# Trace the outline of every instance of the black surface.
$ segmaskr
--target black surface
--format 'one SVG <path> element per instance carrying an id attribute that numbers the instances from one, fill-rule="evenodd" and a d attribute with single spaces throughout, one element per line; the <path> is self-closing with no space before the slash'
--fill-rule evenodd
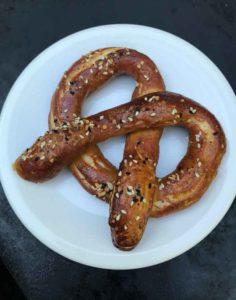
<path id="1" fill-rule="evenodd" d="M 17 285 L 14 280 L 9 273 L 1 261 L 0 264 L 0 299 L 3 300 L 24 300 L 25 298 Z"/>
<path id="2" fill-rule="evenodd" d="M 29 299 L 163 299 L 236 299 L 236 205 L 234 204 L 223 220 L 207 238 L 188 252 L 168 262 L 145 269 L 129 271 L 111 271 L 92 268 L 74 263 L 54 253 L 39 242 L 23 227 L 13 212 L 1 189 L 0 196 L 0 256 L 16 281 Z M 211 58 L 222 71 L 235 90 L 236 86 L 236 71 L 235 64 L 236 42 L 236 1 L 146 1 L 12 1 L 0 0 L 0 100 L 2 105 L 11 86 L 24 67 L 39 53 L 52 43 L 65 36 L 81 29 L 102 24 L 121 23 L 131 23 L 148 25 L 168 31 L 181 37 L 195 45 Z"/>

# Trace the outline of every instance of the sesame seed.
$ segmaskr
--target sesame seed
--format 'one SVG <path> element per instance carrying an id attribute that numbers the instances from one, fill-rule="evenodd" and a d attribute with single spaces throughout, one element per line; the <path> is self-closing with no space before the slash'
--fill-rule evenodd
<path id="1" fill-rule="evenodd" d="M 107 129 L 107 125 L 103 125 L 102 127 L 103 129 Z"/>
<path id="2" fill-rule="evenodd" d="M 199 135 L 195 135 L 195 138 L 198 143 L 200 140 L 200 136 Z"/>
<path id="3" fill-rule="evenodd" d="M 130 168 L 133 164 L 132 162 L 129 162 L 129 163 Z"/>
<path id="4" fill-rule="evenodd" d="M 136 216 L 135 220 L 136 219 L 137 222 L 140 218 L 140 216 Z"/>
<path id="5" fill-rule="evenodd" d="M 198 163 L 198 167 L 201 167 L 202 164 L 200 160 Z"/>
<path id="6" fill-rule="evenodd" d="M 119 198 L 119 194 L 118 192 L 114 195 L 118 198 Z"/>
<path id="7" fill-rule="evenodd" d="M 129 158 L 133 158 L 133 155 L 129 155 Z"/>
<path id="8" fill-rule="evenodd" d="M 126 123 L 126 122 L 123 118 L 121 121 L 122 123 Z"/>
<path id="9" fill-rule="evenodd" d="M 124 159 L 124 163 L 127 163 L 127 159 Z"/>
<path id="10" fill-rule="evenodd" d="M 131 123 L 133 120 L 133 118 L 132 117 L 128 117 L 128 119 Z"/>
<path id="11" fill-rule="evenodd" d="M 81 122 L 81 121 L 80 117 L 78 117 L 74 119 L 74 122 L 77 124 Z"/>
<path id="12" fill-rule="evenodd" d="M 120 126 L 122 125 L 118 124 L 117 123 L 116 128 L 120 129 L 122 127 Z"/>
<path id="13" fill-rule="evenodd" d="M 136 111 L 135 114 L 136 117 L 139 113 L 139 111 Z"/>
<path id="14" fill-rule="evenodd" d="M 124 230 L 127 230 L 128 229 L 127 225 L 124 225 Z"/>
<path id="15" fill-rule="evenodd" d="M 113 190 L 113 184 L 111 182 L 107 182 L 107 185 L 110 190 Z"/>
<path id="16" fill-rule="evenodd" d="M 155 96 L 151 96 L 153 97 L 149 98 L 148 102 L 151 102 L 157 98 Z"/>
<path id="17" fill-rule="evenodd" d="M 56 145 L 57 144 L 53 144 L 52 147 L 52 149 L 55 149 Z"/>
<path id="18" fill-rule="evenodd" d="M 150 79 L 145 73 L 144 78 L 148 81 Z"/>
<path id="19" fill-rule="evenodd" d="M 90 73 L 93 74 L 93 69 L 90 69 Z"/>
<path id="20" fill-rule="evenodd" d="M 91 133 L 88 131 L 84 134 L 87 136 Z"/>
<path id="21" fill-rule="evenodd" d="M 144 101 L 148 101 L 148 97 L 144 97 Z"/>
<path id="22" fill-rule="evenodd" d="M 103 115 L 99 117 L 100 120 L 104 119 L 104 116 Z"/>
<path id="23" fill-rule="evenodd" d="M 201 148 L 201 144 L 199 142 L 197 145 L 197 148 Z"/>
<path id="24" fill-rule="evenodd" d="M 178 113 L 177 109 L 175 107 L 172 111 L 172 115 L 174 115 Z"/>
<path id="25" fill-rule="evenodd" d="M 119 171 L 118 176 L 121 177 L 122 175 L 122 171 Z"/>
<path id="26" fill-rule="evenodd" d="M 149 115 L 152 117 L 156 116 L 156 113 L 154 112 Z"/>
<path id="27" fill-rule="evenodd" d="M 122 215 L 118 214 L 115 219 L 117 220 L 115 221 L 119 221 L 121 217 L 121 216 Z"/>
<path id="28" fill-rule="evenodd" d="M 198 172 L 195 172 L 195 175 L 198 179 L 200 176 Z"/>
<path id="29" fill-rule="evenodd" d="M 195 114 L 197 110 L 197 109 L 192 108 L 194 107 L 190 107 L 189 110 L 190 113 Z"/>
<path id="30" fill-rule="evenodd" d="M 101 74 L 105 75 L 108 75 L 108 72 L 104 72 Z"/>
<path id="31" fill-rule="evenodd" d="M 133 200 L 130 202 L 130 206 L 133 206 L 134 205 L 134 201 Z"/>
<path id="32" fill-rule="evenodd" d="M 163 200 L 159 200 L 159 201 L 154 202 L 154 205 L 159 208 L 161 208 L 165 206 L 165 204 Z"/>
<path id="33" fill-rule="evenodd" d="M 121 213 L 123 214 L 127 214 L 126 210 L 123 210 L 122 208 Z"/>
<path id="34" fill-rule="evenodd" d="M 182 103 L 186 101 L 183 99 L 181 99 L 180 102 L 182 102 Z"/>
<path id="35" fill-rule="evenodd" d="M 133 162 L 137 164 L 139 162 L 137 160 L 133 159 Z"/>
<path id="36" fill-rule="evenodd" d="M 54 158 L 52 158 L 49 160 L 51 164 L 52 163 L 54 162 Z"/>
<path id="37" fill-rule="evenodd" d="M 26 161 L 24 160 L 26 160 L 26 156 L 24 155 L 21 156 L 22 160 Z"/>
<path id="38" fill-rule="evenodd" d="M 159 186 L 159 190 L 163 190 L 165 186 L 164 185 L 162 182 Z"/>
<path id="39" fill-rule="evenodd" d="M 143 65 L 144 65 L 144 61 L 141 61 L 140 64 Z"/>
<path id="40" fill-rule="evenodd" d="M 127 194 L 130 195 L 134 195 L 134 191 L 132 186 L 128 186 L 127 189 Z"/>
<path id="41" fill-rule="evenodd" d="M 45 158 L 45 156 L 41 156 L 41 158 L 39 159 L 44 160 Z"/>
<path id="42" fill-rule="evenodd" d="M 137 64 L 137 68 L 140 69 L 141 69 L 141 65 L 139 64 Z"/>
<path id="43" fill-rule="evenodd" d="M 46 142 L 44 141 L 40 144 L 40 148 L 43 149 L 46 144 Z"/>
<path id="44" fill-rule="evenodd" d="M 84 136 L 83 135 L 79 135 L 81 139 L 84 139 Z"/>

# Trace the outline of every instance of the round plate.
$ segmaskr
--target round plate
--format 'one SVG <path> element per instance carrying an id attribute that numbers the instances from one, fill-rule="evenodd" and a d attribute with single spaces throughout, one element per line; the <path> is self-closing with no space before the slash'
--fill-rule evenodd
<path id="1" fill-rule="evenodd" d="M 219 222 L 225 214 L 233 200 L 236 192 L 235 180 L 236 176 L 236 140 L 235 125 L 236 107 L 235 96 L 229 84 L 217 67 L 202 53 L 184 40 L 163 31 L 147 27 L 134 25 L 107 25 L 84 30 L 64 38 L 47 49 L 32 61 L 17 79 L 8 96 L 1 115 L 0 128 L 1 143 L 0 154 L 0 170 L 2 184 L 7 197 L 17 216 L 33 235 L 50 248 L 68 258 L 87 265 L 112 269 L 127 269 L 145 267 L 166 261 L 188 250 L 204 238 Z M 132 48 L 144 53 L 155 61 L 165 81 L 167 90 L 180 93 L 197 101 L 214 113 L 224 128 L 228 145 L 227 152 L 220 167 L 216 178 L 200 201 L 188 209 L 162 218 L 149 220 L 143 239 L 132 252 L 122 252 L 115 248 L 112 243 L 108 223 L 109 206 L 87 193 L 77 182 L 67 169 L 62 172 L 54 179 L 42 184 L 36 184 L 22 180 L 13 170 L 11 166 L 17 156 L 39 136 L 47 130 L 47 120 L 51 97 L 65 70 L 82 55 L 92 50 L 112 46 L 120 46 Z M 116 79 L 89 97 L 84 106 L 84 114 L 88 115 L 130 101 L 135 82 L 130 77 L 123 76 Z M 184 154 L 187 146 L 187 133 L 179 128 L 167 128 L 161 142 L 161 155 L 157 171 L 159 176 L 165 175 L 173 169 Z M 101 147 L 107 157 L 117 166 L 122 158 L 125 137 L 118 137 L 102 143 Z"/>

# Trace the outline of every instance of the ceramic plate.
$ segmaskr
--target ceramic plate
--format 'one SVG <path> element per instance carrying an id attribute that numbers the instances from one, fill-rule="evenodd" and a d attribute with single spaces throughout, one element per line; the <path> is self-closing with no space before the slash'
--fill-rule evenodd
<path id="1" fill-rule="evenodd" d="M 31 233 L 51 249 L 68 258 L 87 265 L 112 269 L 128 269 L 149 266 L 166 261 L 188 250 L 204 238 L 219 222 L 230 207 L 236 192 L 236 136 L 235 127 L 236 105 L 235 96 L 228 82 L 216 66 L 201 52 L 185 41 L 171 34 L 152 28 L 134 25 L 108 25 L 88 29 L 71 35 L 52 45 L 32 61 L 21 74 L 10 91 L 1 114 L 0 129 L 1 142 L 0 155 L 0 167 L 1 181 L 8 200 L 18 217 Z M 62 172 L 54 179 L 42 184 L 36 184 L 22 180 L 12 169 L 11 165 L 19 154 L 39 136 L 47 130 L 47 121 L 51 97 L 65 70 L 82 55 L 92 50 L 112 46 L 130 47 L 144 53 L 154 60 L 164 78 L 167 90 L 180 93 L 197 101 L 215 114 L 222 125 L 227 138 L 228 148 L 215 180 L 200 201 L 188 209 L 162 218 L 149 220 L 143 239 L 132 252 L 121 252 L 112 245 L 108 221 L 109 206 L 87 193 L 77 182 L 67 169 Z M 129 101 L 135 85 L 134 80 L 126 76 L 122 76 L 109 83 L 104 87 L 90 96 L 84 105 L 83 113 L 88 115 Z M 181 128 L 167 128 L 161 141 L 161 152 L 157 172 L 158 176 L 163 176 L 173 170 L 186 151 L 187 145 L 187 133 Z M 117 166 L 122 158 L 125 137 L 117 137 L 99 145 L 109 160 Z"/>

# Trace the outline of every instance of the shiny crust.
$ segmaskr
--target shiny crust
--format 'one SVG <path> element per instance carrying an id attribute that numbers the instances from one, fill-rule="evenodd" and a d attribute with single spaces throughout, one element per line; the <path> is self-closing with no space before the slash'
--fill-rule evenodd
<path id="1" fill-rule="evenodd" d="M 195 102 L 183 96 L 166 92 L 159 92 L 137 99 L 131 103 L 125 104 L 84 119 L 77 118 L 71 122 L 63 125 L 59 128 L 48 132 L 16 160 L 14 168 L 22 178 L 36 182 L 44 181 L 55 176 L 65 166 L 71 164 L 74 159 L 90 145 L 103 141 L 111 137 L 151 128 L 162 128 L 166 126 L 179 125 L 184 126 L 189 132 L 189 144 L 188 151 L 171 176 L 167 176 L 161 180 L 156 181 L 152 174 L 155 167 L 155 162 L 137 157 L 134 162 L 132 156 L 121 165 L 122 178 L 125 187 L 126 176 L 138 178 L 139 187 L 135 186 L 136 182 L 124 188 L 123 193 L 119 196 L 120 202 L 112 201 L 111 206 L 110 224 L 114 241 L 120 249 L 129 250 L 133 248 L 141 238 L 150 209 L 153 216 L 159 216 L 175 210 L 184 208 L 199 200 L 209 186 L 215 175 L 226 148 L 226 143 L 224 133 L 219 123 L 211 113 Z M 126 165 L 132 162 L 131 175 L 126 174 Z M 145 176 L 139 177 L 139 169 L 145 170 Z M 153 192 L 156 191 L 154 203 L 152 203 Z M 120 126 L 115 126 L 114 119 Z M 117 190 L 120 185 L 117 181 Z M 137 144 L 137 149 L 142 144 Z M 123 118 L 126 122 L 120 122 Z"/>
<path id="2" fill-rule="evenodd" d="M 87 96 L 112 78 L 122 74 L 127 74 L 131 76 L 136 80 L 137 84 L 132 96 L 133 99 L 152 92 L 163 91 L 165 88 L 163 80 L 156 66 L 148 57 L 141 53 L 132 49 L 113 47 L 100 49 L 89 53 L 73 64 L 69 70 L 64 75 L 57 89 L 53 95 L 49 117 L 49 128 L 51 129 L 73 119 L 76 116 L 80 116 L 82 103 Z M 98 146 L 92 145 L 86 149 L 84 153 L 80 154 L 70 166 L 71 171 L 85 189 L 90 193 L 108 202 L 110 201 L 117 176 L 118 171 L 103 155 Z M 137 132 L 128 136 L 124 153 L 125 160 L 130 151 L 136 153 L 135 146 L 138 140 L 142 140 L 143 144 L 143 151 L 147 153 L 148 157 L 156 161 L 158 156 L 159 144 L 156 140 L 161 137 L 162 129 L 157 129 L 148 131 L 148 138 L 141 132 Z M 154 146 L 151 153 L 150 148 L 147 142 L 151 142 Z M 119 199 L 114 200 L 119 202 Z"/>

